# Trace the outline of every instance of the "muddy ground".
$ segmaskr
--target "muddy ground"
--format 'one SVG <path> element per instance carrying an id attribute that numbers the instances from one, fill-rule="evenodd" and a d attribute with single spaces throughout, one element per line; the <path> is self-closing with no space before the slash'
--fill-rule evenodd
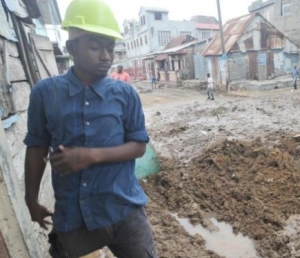
<path id="1" fill-rule="evenodd" d="M 219 230 L 211 223 L 210 217 L 230 224 L 236 234 L 240 233 L 252 239 L 257 253 L 253 256 L 238 256 L 242 257 L 288 257 L 300 257 L 300 244 L 299 240 L 300 226 L 298 214 L 300 214 L 300 142 L 294 136 L 300 132 L 299 122 L 300 108 L 300 92 L 293 92 L 289 89 L 261 92 L 235 92 L 228 94 L 221 92 L 216 92 L 216 101 L 207 101 L 204 93 L 190 90 L 165 88 L 141 94 L 146 116 L 148 130 L 162 165 L 161 173 L 141 182 L 150 199 L 147 211 L 153 226 L 159 257 L 224 257 L 222 253 L 217 254 L 212 250 L 206 250 L 205 241 L 200 235 L 191 236 L 171 214 L 177 214 L 182 218 L 189 218 L 193 225 L 199 224 L 211 231 Z M 138 84 L 137 89 L 143 88 Z M 233 244 L 234 248 L 241 248 Z"/>

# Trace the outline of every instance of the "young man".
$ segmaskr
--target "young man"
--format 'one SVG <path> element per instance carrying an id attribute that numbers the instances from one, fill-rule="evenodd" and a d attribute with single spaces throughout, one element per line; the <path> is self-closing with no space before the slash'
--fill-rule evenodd
<path id="1" fill-rule="evenodd" d="M 297 90 L 297 81 L 299 77 L 299 71 L 296 65 L 295 64 L 292 70 L 292 74 L 293 82 L 294 90 Z"/>
<path id="2" fill-rule="evenodd" d="M 73 0 L 67 10 L 62 27 L 69 31 L 68 50 L 73 57 L 74 65 L 67 74 L 42 80 L 36 84 L 31 93 L 28 114 L 28 132 L 24 141 L 27 146 L 25 162 L 25 182 L 26 202 L 32 219 L 45 229 L 50 224 L 47 217 L 52 216 L 53 229 L 49 236 L 51 257 L 74 258 L 84 256 L 107 245 L 117 258 L 141 258 L 156 257 L 153 236 L 144 207 L 147 202 L 147 197 L 134 174 L 135 158 L 142 156 L 149 139 L 145 127 L 144 115 L 139 97 L 135 90 L 124 82 L 106 77 L 113 61 L 115 39 L 121 37 L 117 23 L 110 8 L 101 0 Z M 52 170 L 52 182 L 56 200 L 53 214 L 40 204 L 38 199 L 40 185 L 47 159 L 50 159 Z"/>
<path id="3" fill-rule="evenodd" d="M 207 76 L 207 90 L 208 100 L 211 99 L 209 100 L 214 100 L 213 89 L 214 88 L 214 84 L 215 84 L 212 78 L 210 77 L 210 73 L 208 73 Z"/>
<path id="4" fill-rule="evenodd" d="M 152 78 L 151 76 L 151 85 L 152 89 L 156 89 L 157 79 L 154 75 Z"/>
<path id="5" fill-rule="evenodd" d="M 123 67 L 122 65 L 118 65 L 117 70 L 117 71 L 112 73 L 111 76 L 111 78 L 118 80 L 120 80 L 124 81 L 128 83 L 130 83 L 130 78 L 129 74 L 123 71 Z"/>

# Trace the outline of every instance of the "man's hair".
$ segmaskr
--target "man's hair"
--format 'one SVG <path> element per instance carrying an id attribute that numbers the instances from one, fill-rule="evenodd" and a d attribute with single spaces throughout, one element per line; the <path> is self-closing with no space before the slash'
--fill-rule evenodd
<path id="1" fill-rule="evenodd" d="M 207 73 L 207 77 L 210 77 L 210 73 Z"/>

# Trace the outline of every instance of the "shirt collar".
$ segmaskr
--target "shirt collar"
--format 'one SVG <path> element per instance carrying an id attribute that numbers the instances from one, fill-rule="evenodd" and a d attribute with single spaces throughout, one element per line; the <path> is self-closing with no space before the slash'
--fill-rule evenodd
<path id="1" fill-rule="evenodd" d="M 73 68 L 72 66 L 69 70 L 67 75 L 70 82 L 69 85 L 69 94 L 70 96 L 74 96 L 78 94 L 87 86 L 82 83 L 76 76 L 74 73 Z M 91 87 L 100 97 L 104 98 L 105 96 L 106 89 L 107 85 L 105 82 L 107 81 L 107 77 L 103 78 L 101 78 L 92 83 L 89 87 Z"/>

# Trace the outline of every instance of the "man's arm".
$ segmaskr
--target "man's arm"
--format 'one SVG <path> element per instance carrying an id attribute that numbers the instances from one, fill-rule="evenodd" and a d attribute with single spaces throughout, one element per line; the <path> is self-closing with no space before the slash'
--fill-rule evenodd
<path id="1" fill-rule="evenodd" d="M 130 77 L 130 76 L 127 72 L 125 79 L 126 82 L 129 83 L 131 82 Z"/>
<path id="2" fill-rule="evenodd" d="M 45 161 L 48 154 L 48 147 L 40 146 L 42 147 L 27 147 L 25 161 L 25 198 L 32 220 L 39 223 L 41 227 L 46 229 L 48 224 L 50 224 L 45 218 L 52 215 L 45 207 L 40 205 L 38 201 L 38 198 L 41 180 L 45 169 L 46 163 Z"/>
<path id="3" fill-rule="evenodd" d="M 62 174 L 67 174 L 78 171 L 96 163 L 117 163 L 135 159 L 143 155 L 145 151 L 146 144 L 149 140 L 149 138 L 145 128 L 145 121 L 140 99 L 135 90 L 131 87 L 127 87 L 128 93 L 128 103 L 124 111 L 124 127 L 125 131 L 124 140 L 124 144 L 115 147 L 99 148 L 67 148 L 63 146 L 59 146 L 61 152 L 51 155 L 50 160 L 53 168 Z"/>
<path id="4" fill-rule="evenodd" d="M 59 146 L 60 152 L 52 155 L 50 159 L 51 163 L 53 169 L 57 171 L 62 175 L 64 175 L 84 169 L 91 165 L 101 163 L 117 163 L 135 159 L 143 155 L 145 151 L 146 147 L 146 143 L 142 142 L 128 142 L 116 147 L 98 148 L 68 148 L 63 146 Z"/>

